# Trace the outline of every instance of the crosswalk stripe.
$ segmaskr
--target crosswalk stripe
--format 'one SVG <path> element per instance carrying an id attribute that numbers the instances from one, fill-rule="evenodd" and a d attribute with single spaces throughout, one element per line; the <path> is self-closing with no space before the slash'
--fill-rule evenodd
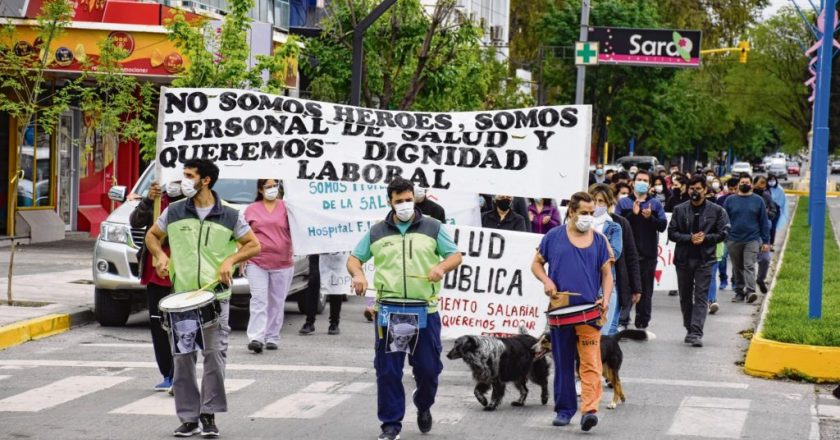
<path id="1" fill-rule="evenodd" d="M 71 360 L 0 360 L 0 367 L 6 366 L 19 367 L 31 367 L 35 366 L 46 367 L 102 368 L 141 368 L 158 369 L 157 363 L 153 362 L 119 361 L 93 361 Z M 328 373 L 337 374 L 364 374 L 372 372 L 372 368 L 349 367 L 343 366 L 311 365 L 252 364 L 226 364 L 226 371 L 251 371 L 284 372 Z"/>
<path id="2" fill-rule="evenodd" d="M 176 413 L 174 399 L 165 392 L 157 392 L 146 397 L 109 412 L 113 414 L 154 415 L 173 415 Z M 233 393 L 246 387 L 255 382 L 253 379 L 225 379 L 225 389 L 227 394 Z"/>
<path id="3" fill-rule="evenodd" d="M 36 412 L 59 405 L 114 386 L 132 379 L 132 377 L 84 376 L 71 376 L 41 387 L 32 389 L 16 395 L 0 400 L 0 412 Z"/>
<path id="4" fill-rule="evenodd" d="M 3 380 L 8 378 L 12 376 L 6 375 L 0 375 L 0 380 Z"/>
<path id="5" fill-rule="evenodd" d="M 674 417 L 672 424 L 667 433 L 668 435 L 681 436 L 695 436 L 711 438 L 740 438 L 748 416 L 748 411 L 751 405 L 751 401 L 747 399 L 717 398 L 697 396 L 689 396 L 684 398 Z"/>
<path id="6" fill-rule="evenodd" d="M 350 398 L 353 394 L 361 392 L 373 386 L 373 383 L 362 382 L 346 384 L 339 382 L 320 381 L 312 383 L 300 391 L 282 398 L 266 406 L 249 417 L 256 418 L 314 419 L 323 416 L 332 409 Z"/>

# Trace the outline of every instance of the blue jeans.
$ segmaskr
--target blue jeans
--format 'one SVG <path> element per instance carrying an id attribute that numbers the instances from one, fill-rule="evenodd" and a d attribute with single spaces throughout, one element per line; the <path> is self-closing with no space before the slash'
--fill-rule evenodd
<path id="1" fill-rule="evenodd" d="M 405 393 L 402 381 L 406 353 L 386 353 L 386 328 L 382 328 L 382 337 L 380 338 L 378 325 L 374 325 L 376 337 L 374 365 L 377 379 L 378 415 L 382 429 L 389 427 L 401 431 L 402 423 L 405 413 Z M 409 363 L 413 368 L 416 390 L 413 401 L 418 410 L 422 411 L 430 409 L 434 403 L 438 386 L 438 377 L 444 368 L 440 358 L 442 350 L 441 337 L 441 321 L 438 313 L 430 313 L 427 318 L 427 326 L 420 330 L 414 354 L 409 356 Z"/>
<path id="2" fill-rule="evenodd" d="M 717 283 L 715 279 L 714 274 L 718 269 L 720 265 L 725 263 L 716 262 L 712 267 L 712 275 L 709 287 L 708 297 L 709 303 L 713 303 L 717 302 Z M 723 261 L 725 262 L 725 258 Z"/>
<path id="3" fill-rule="evenodd" d="M 729 254 L 728 248 L 725 246 L 722 259 L 719 261 L 718 266 L 719 277 L 721 284 L 728 283 L 727 268 L 727 262 Z"/>
<path id="4" fill-rule="evenodd" d="M 611 335 L 616 333 L 618 328 L 620 309 L 618 305 L 618 294 L 616 289 L 614 286 L 609 302 L 607 312 L 607 320 L 601 330 L 601 335 Z"/>

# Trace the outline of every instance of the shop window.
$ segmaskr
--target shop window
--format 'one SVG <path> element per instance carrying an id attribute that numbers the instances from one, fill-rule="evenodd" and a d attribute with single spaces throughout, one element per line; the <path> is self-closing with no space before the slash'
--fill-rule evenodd
<path id="1" fill-rule="evenodd" d="M 24 133 L 20 148 L 20 165 L 22 173 L 21 177 L 18 181 L 17 194 L 18 207 L 48 207 L 53 206 L 52 193 L 52 172 L 53 166 L 52 143 L 52 136 L 46 133 L 38 124 L 37 120 L 28 126 Z"/>

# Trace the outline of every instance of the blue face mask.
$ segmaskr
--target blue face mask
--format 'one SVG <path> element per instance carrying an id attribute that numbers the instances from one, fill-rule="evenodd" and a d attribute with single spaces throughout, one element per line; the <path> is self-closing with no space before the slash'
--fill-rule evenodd
<path id="1" fill-rule="evenodd" d="M 600 176 L 604 175 L 604 170 L 602 169 L 596 169 L 595 172 L 596 175 Z"/>
<path id="2" fill-rule="evenodd" d="M 649 190 L 649 184 L 646 182 L 638 181 L 637 183 L 636 181 L 634 188 L 636 193 L 639 194 L 646 194 Z"/>

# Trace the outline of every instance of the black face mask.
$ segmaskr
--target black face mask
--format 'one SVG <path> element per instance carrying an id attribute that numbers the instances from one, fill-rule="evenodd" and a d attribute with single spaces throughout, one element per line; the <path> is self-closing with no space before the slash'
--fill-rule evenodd
<path id="1" fill-rule="evenodd" d="M 511 200 L 503 199 L 501 200 L 497 200 L 496 203 L 497 208 L 501 209 L 503 211 L 507 211 L 510 209 L 511 205 Z"/>
<path id="2" fill-rule="evenodd" d="M 740 184 L 739 187 L 739 191 L 743 193 L 748 193 L 752 188 L 753 187 L 749 184 Z"/>
<path id="3" fill-rule="evenodd" d="M 753 191 L 754 193 L 758 195 L 762 195 L 764 191 L 764 189 L 759 188 L 755 188 Z"/>
<path id="4" fill-rule="evenodd" d="M 697 202 L 701 200 L 702 198 L 701 194 L 695 191 L 691 191 L 689 194 L 691 200 L 695 202 Z"/>

